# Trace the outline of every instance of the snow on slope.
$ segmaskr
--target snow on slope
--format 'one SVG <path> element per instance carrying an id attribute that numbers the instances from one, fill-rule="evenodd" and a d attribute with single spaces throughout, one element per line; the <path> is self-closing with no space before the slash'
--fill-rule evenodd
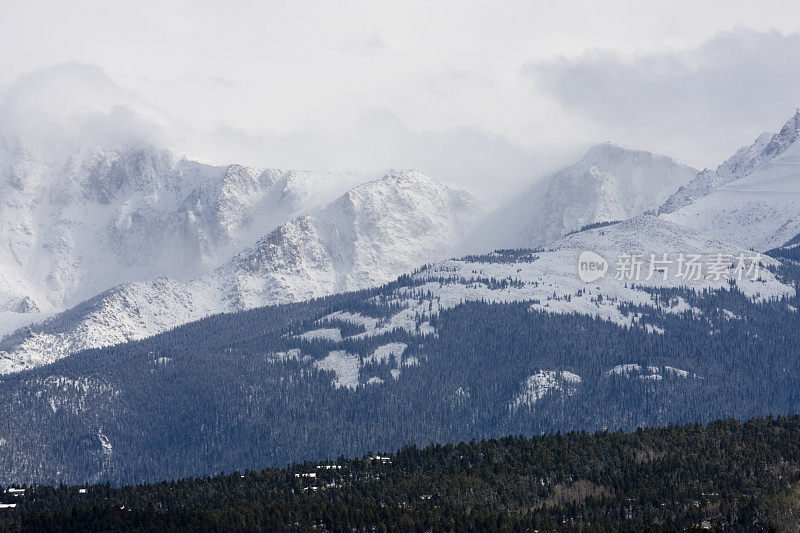
<path id="1" fill-rule="evenodd" d="M 678 209 L 670 210 L 683 202 L 676 199 L 662 209 L 665 219 L 688 226 L 715 238 L 728 240 L 740 246 L 763 251 L 782 245 L 800 232 L 800 141 L 800 110 L 765 144 L 763 135 L 753 146 L 731 158 L 744 154 L 740 165 L 721 181 L 712 179 L 704 185 L 710 190 L 703 189 L 703 194 L 691 192 L 692 200 Z"/>
<path id="2" fill-rule="evenodd" d="M 419 172 L 409 171 L 396 173 L 352 189 L 321 210 L 286 222 L 209 274 L 184 282 L 163 278 L 116 287 L 73 308 L 38 326 L 20 330 L 0 341 L 0 373 L 14 371 L 49 362 L 84 348 L 106 346 L 150 336 L 178 325 L 216 313 L 243 310 L 259 306 L 301 300 L 385 283 L 423 263 L 447 257 L 452 247 L 483 213 L 480 204 L 464 191 L 443 185 Z"/>
<path id="3" fill-rule="evenodd" d="M 629 149 L 607 143 L 592 147 L 580 161 L 537 183 L 514 201 L 498 210 L 478 231 L 466 251 L 477 252 L 500 248 L 537 247 L 547 244 L 587 225 L 599 222 L 624 220 L 657 208 L 673 192 L 686 183 L 697 173 L 696 169 L 679 164 L 669 157 Z"/>
<path id="4" fill-rule="evenodd" d="M 680 313 L 693 310 L 680 298 L 665 306 L 640 287 L 728 288 L 726 279 L 682 279 L 670 276 L 665 280 L 659 275 L 633 283 L 629 280 L 616 278 L 613 271 L 616 259 L 621 252 L 644 254 L 643 273 L 647 274 L 650 254 L 699 254 L 705 261 L 719 253 L 734 254 L 747 253 L 744 249 L 703 236 L 690 229 L 654 216 L 645 215 L 624 222 L 571 235 L 554 243 L 548 250 L 511 261 L 491 261 L 470 258 L 446 260 L 429 266 L 413 275 L 422 285 L 396 289 L 393 302 L 407 306 L 380 326 L 375 325 L 354 337 L 379 335 L 398 328 L 416 331 L 419 317 L 457 306 L 464 301 L 510 302 L 532 301 L 531 309 L 557 313 L 577 313 L 595 316 L 628 326 L 635 324 L 638 317 L 624 314 L 619 310 L 619 303 L 632 303 L 660 307 L 668 312 Z M 744 279 L 736 284 L 744 294 L 756 299 L 777 298 L 795 293 L 793 288 L 778 281 L 773 274 L 761 267 L 759 279 Z M 580 252 L 590 250 L 605 258 L 611 268 L 606 276 L 591 283 L 585 283 L 578 278 L 577 267 Z M 367 324 L 367 317 L 336 312 L 320 320 L 334 319 Z M 426 322 L 420 328 L 423 333 L 435 333 Z M 762 262 L 765 266 L 775 264 L 773 259 L 764 256 Z M 419 298 L 429 292 L 431 297 Z"/>
<path id="5" fill-rule="evenodd" d="M 655 298 L 644 288 L 659 287 L 686 287 L 698 290 L 728 288 L 728 280 L 711 278 L 689 279 L 657 275 L 648 279 L 646 275 L 637 282 L 614 277 L 614 259 L 622 252 L 643 254 L 642 272 L 647 274 L 651 253 L 673 257 L 680 253 L 700 255 L 703 261 L 722 253 L 736 255 L 748 252 L 741 248 L 703 236 L 690 229 L 654 216 L 644 215 L 631 220 L 574 234 L 558 241 L 545 251 L 502 251 L 486 255 L 447 260 L 426 266 L 412 275 L 413 282 L 394 288 L 391 293 L 380 295 L 380 304 L 394 304 L 400 311 L 382 321 L 350 311 L 339 310 L 318 319 L 319 328 L 333 320 L 363 325 L 366 331 L 348 337 L 348 341 L 390 333 L 397 328 L 420 334 L 436 335 L 428 317 L 467 301 L 506 302 L 527 302 L 532 310 L 554 313 L 576 313 L 594 316 L 628 327 L 640 327 L 652 334 L 665 333 L 660 326 L 642 322 L 640 315 L 620 310 L 620 304 L 627 303 L 651 306 L 668 313 L 703 313 L 678 296 L 667 301 Z M 582 378 L 563 370 L 541 370 L 524 381 L 508 406 L 512 411 L 524 407 L 531 407 L 543 397 L 556 392 L 569 395 L 577 392 Z M 765 256 L 758 276 L 746 276 L 736 284 L 742 292 L 757 301 L 794 295 L 793 287 L 780 283 L 765 267 L 777 263 Z M 370 381 L 364 372 L 357 381 L 354 371 L 347 371 L 360 356 L 363 361 L 374 360 L 378 355 L 348 353 L 352 360 L 340 361 L 341 330 L 336 329 L 337 337 L 328 337 L 334 344 L 331 362 L 339 360 L 343 367 L 330 366 L 336 373 L 334 384 L 353 388 Z M 611 269 L 606 276 L 590 283 L 581 282 L 577 270 L 578 256 L 588 249 L 607 259 Z M 641 366 L 633 363 L 610 370 L 610 375 L 640 373 L 646 380 L 699 377 L 674 367 Z M 401 354 L 405 345 L 400 345 L 396 353 Z M 727 267 L 728 273 L 732 278 L 734 273 Z"/>
<path id="6" fill-rule="evenodd" d="M 556 392 L 560 392 L 568 396 L 574 395 L 582 381 L 581 377 L 569 371 L 549 371 L 541 370 L 534 374 L 528 377 L 523 384 L 521 389 L 509 404 L 509 410 L 514 411 L 524 407 L 532 408 L 536 402 L 548 395 Z"/>
<path id="7" fill-rule="evenodd" d="M 596 316 L 623 325 L 636 325 L 638 317 L 623 313 L 618 306 L 624 302 L 655 306 L 677 314 L 693 310 L 683 301 L 657 302 L 641 286 L 686 286 L 697 289 L 728 287 L 725 278 L 688 280 L 670 277 L 664 281 L 660 275 L 634 283 L 614 276 L 615 259 L 622 252 L 644 254 L 643 273 L 648 271 L 649 254 L 698 254 L 707 259 L 719 253 L 737 254 L 746 253 L 744 249 L 712 239 L 658 217 L 644 215 L 631 220 L 574 234 L 556 242 L 547 250 L 506 261 L 477 258 L 442 261 L 429 265 L 412 275 L 421 284 L 396 289 L 392 300 L 406 307 L 384 322 L 349 312 L 336 312 L 320 320 L 334 319 L 363 324 L 367 330 L 353 337 L 380 335 L 398 328 L 435 335 L 429 323 L 418 324 L 418 318 L 469 301 L 530 301 L 532 309 L 558 313 L 578 313 Z M 110 345 L 147 336 L 212 313 L 242 309 L 258 301 L 242 297 L 234 280 L 239 273 L 228 264 L 211 275 L 186 283 L 163 279 L 150 283 L 133 284 L 114 289 L 54 318 L 37 328 L 20 330 L 0 343 L 0 373 L 12 372 L 49 362 L 84 348 Z M 276 282 L 305 287 L 307 275 L 304 241 L 294 242 L 271 241 L 277 257 L 295 257 L 297 261 L 281 263 L 281 270 L 259 269 L 268 263 L 255 262 L 262 276 L 259 283 L 264 287 Z M 783 284 L 762 267 L 757 279 L 745 278 L 737 284 L 741 291 L 756 299 L 775 298 L 795 293 L 793 288 Z M 581 281 L 577 273 L 578 256 L 584 250 L 592 250 L 608 260 L 611 269 L 606 276 L 591 283 Z M 320 241 L 319 253 L 325 252 L 323 264 L 333 264 L 331 256 L 337 256 L 335 244 Z M 329 285 L 320 284 L 320 290 L 333 290 L 349 275 L 338 272 L 327 277 Z M 287 292 L 283 299 L 262 302 L 287 301 L 298 295 L 306 296 L 307 288 Z M 775 264 L 774 259 L 763 257 L 762 264 Z M 342 379 L 342 386 L 352 386 L 352 379 Z M 260 291 L 278 299 L 278 292 Z M 361 237 L 359 244 L 368 245 L 368 239 Z"/>
<path id="8" fill-rule="evenodd" d="M 40 161 L 43 156 L 26 152 L 0 155 L 0 310 L 15 310 L 26 297 L 41 311 L 57 311 L 120 283 L 150 279 L 162 275 L 185 279 L 211 271 L 261 235 L 305 210 L 321 206 L 362 179 L 356 175 L 251 169 L 237 165 L 214 167 L 181 158 L 172 153 L 149 146 L 96 148 L 71 155 L 65 163 Z"/>
<path id="9" fill-rule="evenodd" d="M 700 378 L 697 374 L 691 373 L 688 371 L 668 366 L 656 366 L 648 365 L 644 368 L 641 364 L 629 363 L 615 366 L 606 372 L 606 375 L 613 376 L 619 376 L 629 378 L 634 378 L 642 380 L 659 381 L 667 377 L 688 379 L 690 377 L 695 379 Z"/>
<path id="10" fill-rule="evenodd" d="M 688 205 L 695 200 L 703 197 L 730 182 L 749 173 L 759 161 L 762 153 L 774 135 L 765 132 L 758 137 L 752 145 L 741 148 L 736 153 L 723 163 L 714 171 L 706 169 L 702 171 L 690 182 L 671 195 L 668 199 L 659 209 L 659 213 L 670 213 Z"/>
<path id="11" fill-rule="evenodd" d="M 450 255 L 453 246 L 475 223 L 482 211 L 478 202 L 464 191 L 442 185 L 421 173 L 411 171 L 387 175 L 384 179 L 351 190 L 318 213 L 301 217 L 282 226 L 250 248 L 239 254 L 219 272 L 236 286 L 240 307 L 254 307 L 262 302 L 289 299 L 300 300 L 331 293 L 377 285 L 388 281 L 415 266 Z"/>
<path id="12" fill-rule="evenodd" d="M 380 346 L 374 350 L 373 354 L 367 356 L 351 353 L 345 350 L 330 350 L 324 358 L 315 360 L 312 366 L 318 370 L 331 372 L 335 375 L 332 383 L 335 388 L 347 388 L 353 391 L 361 385 L 379 385 L 384 383 L 385 379 L 372 375 L 375 369 L 369 369 L 370 365 L 379 364 L 390 365 L 389 374 L 395 380 L 400 378 L 404 367 L 415 366 L 421 363 L 417 357 L 402 358 L 408 345 L 395 342 Z M 302 354 L 301 348 L 294 348 L 288 353 L 273 353 L 268 356 L 271 361 L 283 361 L 290 358 L 301 360 L 311 360 L 310 356 Z M 338 342 L 342 341 L 341 336 L 337 339 L 329 339 Z"/>
<path id="13" fill-rule="evenodd" d="M 48 314 L 59 312 L 116 285 L 166 276 L 185 281 L 212 271 L 264 234 L 301 214 L 323 206 L 365 179 L 352 173 L 304 172 L 253 169 L 238 165 L 211 165 L 165 150 L 169 118 L 113 82 L 100 68 L 72 63 L 21 75 L 0 97 L 0 332 Z"/>

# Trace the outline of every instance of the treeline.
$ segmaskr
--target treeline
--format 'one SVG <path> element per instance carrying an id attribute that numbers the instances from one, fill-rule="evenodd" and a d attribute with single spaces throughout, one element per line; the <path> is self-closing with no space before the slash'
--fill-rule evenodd
<path id="1" fill-rule="evenodd" d="M 363 326 L 347 326 L 339 319 L 314 322 L 334 310 L 370 316 L 381 322 L 407 306 L 386 288 L 207 319 L 145 341 L 77 354 L 49 366 L 0 379 L 0 483 L 133 483 L 284 465 L 294 462 L 360 455 L 370 450 L 395 450 L 405 445 L 466 441 L 512 434 L 533 435 L 574 430 L 621 429 L 800 412 L 800 330 L 796 299 L 756 303 L 734 290 L 698 292 L 674 289 L 653 291 L 668 310 L 633 305 L 621 306 L 634 322 L 628 327 L 584 315 L 563 315 L 531 310 L 530 302 L 507 303 L 467 302 L 437 314 L 418 316 L 416 322 L 428 321 L 437 334 L 403 328 L 365 338 Z M 336 373 L 316 365 L 336 350 L 358 359 L 357 387 L 335 387 Z M 542 372 L 577 374 L 582 380 L 569 386 L 556 382 L 547 390 L 530 390 L 528 379 Z M 344 340 L 304 340 L 296 334 L 320 327 L 339 327 Z M 404 344 L 405 350 L 384 360 L 370 359 L 375 350 L 390 343 Z M 668 307 L 680 297 L 693 311 L 674 314 Z M 642 372 L 611 373 L 618 365 L 638 365 Z M 410 298 L 427 298 L 420 287 L 406 286 Z"/>
<path id="2" fill-rule="evenodd" d="M 684 530 L 707 528 L 718 530 L 795 530 L 800 522 L 800 416 L 760 418 L 741 423 L 730 419 L 704 425 L 694 424 L 625 432 L 569 433 L 530 438 L 512 437 L 451 445 L 402 448 L 398 453 L 322 464 L 306 463 L 287 468 L 115 488 L 106 485 L 59 487 L 41 485 L 27 488 L 24 495 L 2 494 L 0 502 L 18 504 L 14 509 L 0 509 L 0 530 L 51 531 L 127 530 L 270 531 L 417 531 Z"/>

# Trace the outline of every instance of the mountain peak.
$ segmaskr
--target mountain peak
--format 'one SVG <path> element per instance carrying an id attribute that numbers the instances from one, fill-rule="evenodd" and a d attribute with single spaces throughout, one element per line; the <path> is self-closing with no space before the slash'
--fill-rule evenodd
<path id="1" fill-rule="evenodd" d="M 685 184 L 697 173 L 696 169 L 678 163 L 669 157 L 632 149 L 608 142 L 591 147 L 581 160 L 539 181 L 509 204 L 496 211 L 472 239 L 477 243 L 469 248 L 470 252 L 478 251 L 479 245 L 485 248 L 541 247 L 589 224 L 627 219 L 654 209 L 664 201 L 672 191 Z"/>
<path id="2" fill-rule="evenodd" d="M 680 166 L 680 164 L 672 158 L 664 155 L 655 154 L 651 152 L 632 148 L 628 146 L 613 142 L 607 141 L 602 143 L 592 146 L 586 153 L 580 162 L 572 166 L 582 168 L 596 166 L 605 170 L 609 170 L 620 166 L 631 165 L 646 165 L 657 161 L 676 166 Z"/>
<path id="3" fill-rule="evenodd" d="M 705 170 L 701 172 L 686 186 L 679 189 L 659 208 L 659 213 L 668 214 L 687 206 L 697 199 L 704 197 L 727 184 L 746 176 L 775 158 L 796 142 L 800 134 L 800 108 L 793 116 L 786 122 L 778 133 L 762 132 L 751 145 L 744 146 L 717 167 L 715 171 Z"/>
<path id="4" fill-rule="evenodd" d="M 625 144 L 613 141 L 605 141 L 600 143 L 596 144 L 589 148 L 586 155 L 594 153 L 606 153 L 610 152 L 614 153 L 625 152 L 636 152 L 638 151 Z"/>
<path id="5" fill-rule="evenodd" d="M 587 155 L 595 153 L 617 153 L 640 154 L 646 154 L 651 156 L 655 156 L 657 155 L 649 151 L 635 148 L 626 144 L 614 141 L 605 141 L 594 145 L 587 150 Z"/>
<path id="6" fill-rule="evenodd" d="M 418 184 L 424 186 L 442 186 L 441 182 L 437 181 L 426 174 L 420 171 L 412 169 L 406 169 L 402 170 L 393 170 L 384 175 L 383 177 L 370 183 L 376 184 L 381 183 L 406 184 Z"/>
<path id="7" fill-rule="evenodd" d="M 793 116 L 783 126 L 780 131 L 773 136 L 762 152 L 762 159 L 776 156 L 784 151 L 797 140 L 800 135 L 800 108 L 798 108 Z"/>
<path id="8" fill-rule="evenodd" d="M 607 141 L 594 145 L 588 149 L 583 158 L 584 161 L 593 161 L 606 158 L 610 156 L 617 156 L 631 152 L 634 152 L 629 147 L 609 141 Z"/>
<path id="9" fill-rule="evenodd" d="M 422 197 L 436 197 L 444 195 L 453 195 L 461 197 L 466 201 L 474 202 L 473 198 L 461 188 L 443 183 L 418 170 L 405 170 L 397 171 L 393 170 L 382 177 L 362 184 L 351 189 L 339 200 L 343 202 L 362 202 L 369 198 L 369 203 L 386 202 L 388 197 L 393 197 L 397 199 L 404 198 L 411 202 L 420 201 Z M 385 197 L 382 201 L 377 199 Z"/>
<path id="10" fill-rule="evenodd" d="M 765 250 L 781 245 L 800 231 L 800 202 L 797 197 L 800 190 L 797 180 L 800 164 L 798 157 L 800 150 L 800 109 L 777 133 L 771 136 L 762 134 L 753 145 L 741 149 L 718 168 L 716 173 L 701 174 L 686 188 L 677 192 L 660 212 L 674 222 L 689 226 L 703 233 L 750 249 Z"/>

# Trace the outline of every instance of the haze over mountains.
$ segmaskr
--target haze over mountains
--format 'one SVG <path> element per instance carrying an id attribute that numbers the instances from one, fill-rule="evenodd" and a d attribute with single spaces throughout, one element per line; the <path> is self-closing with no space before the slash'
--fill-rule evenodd
<path id="1" fill-rule="evenodd" d="M 475 232 L 473 246 L 481 251 L 492 248 L 540 247 L 583 227 L 594 223 L 625 220 L 655 209 L 677 189 L 686 184 L 697 174 L 697 169 L 682 165 L 668 157 L 626 148 L 609 143 L 604 143 L 591 148 L 580 161 L 539 181 L 512 201 L 492 214 Z"/>
<path id="2" fill-rule="evenodd" d="M 714 170 L 696 171 L 667 157 L 605 143 L 591 148 L 580 161 L 536 183 L 522 196 L 493 212 L 468 192 L 415 170 L 393 171 L 375 180 L 351 173 L 251 169 L 241 165 L 210 165 L 142 141 L 93 144 L 56 153 L 5 140 L 0 179 L 0 300 L 5 327 L 0 343 L 0 405 L 9 416 L 0 421 L 0 468 L 7 482 L 138 482 L 388 449 L 411 443 L 448 442 L 508 434 L 641 426 L 797 411 L 797 271 L 792 259 L 800 230 L 798 118 L 796 114 L 775 135 L 763 135 Z M 652 259 L 695 254 L 703 265 L 717 262 L 718 276 L 683 277 Z M 587 284 L 577 274 L 578 257 L 587 250 L 606 263 L 607 273 Z M 616 275 L 617 261 L 629 253 L 641 254 L 640 276 Z M 737 277 L 737 257 L 753 257 L 749 274 Z"/>
<path id="3" fill-rule="evenodd" d="M 97 148 L 87 153 L 76 153 L 62 162 L 49 162 L 28 151 L 8 150 L 2 157 L 4 179 L 0 183 L 3 205 L 0 216 L 4 239 L 2 268 L 3 289 L 0 304 L 4 310 L 54 311 L 75 304 L 116 284 L 164 276 L 185 280 L 212 271 L 261 235 L 262 228 L 273 228 L 310 209 L 320 207 L 365 178 L 352 174 L 257 170 L 237 165 L 209 166 L 148 145 L 128 148 Z"/>
<path id="4" fill-rule="evenodd" d="M 211 314 L 244 310 L 260 306 L 308 299 L 334 293 L 380 285 L 427 261 L 446 258 L 451 248 L 480 216 L 481 208 L 478 202 L 464 191 L 445 186 L 418 172 L 402 172 L 353 188 L 321 210 L 295 218 L 279 226 L 211 272 L 185 282 L 164 278 L 118 286 L 85 302 L 39 326 L 33 326 L 3 340 L 2 349 L 11 353 L 0 359 L 0 368 L 10 371 L 52 360 L 80 349 L 103 346 L 142 338 Z"/>
<path id="5" fill-rule="evenodd" d="M 667 157 L 605 143 L 590 149 L 581 161 L 540 181 L 520 197 L 491 214 L 470 194 L 415 171 L 395 172 L 368 183 L 358 174 L 250 169 L 239 165 L 211 166 L 151 146 L 81 149 L 60 161 L 18 148 L 6 139 L 3 157 L 1 231 L 0 298 L 7 336 L 0 340 L 0 372 L 11 372 L 50 362 L 75 351 L 143 338 L 205 316 L 377 286 L 422 265 L 468 251 L 483 252 L 498 248 L 539 247 L 573 251 L 560 257 L 541 277 L 558 291 L 557 278 L 569 286 L 579 248 L 597 249 L 612 258 L 633 243 L 624 235 L 646 236 L 636 242 L 655 252 L 768 250 L 800 233 L 798 194 L 798 118 L 796 114 L 776 135 L 762 134 L 752 146 L 741 149 L 715 171 L 698 172 Z M 591 234 L 578 247 L 558 240 L 589 224 L 629 220 Z M 581 309 L 578 301 L 558 307 L 565 311 Z M 43 324 L 27 326 L 51 315 Z"/>
<path id="6" fill-rule="evenodd" d="M 782 245 L 800 232 L 800 145 L 797 141 L 800 134 L 800 110 L 776 133 L 768 138 L 762 134 L 751 147 L 741 150 L 713 173 L 704 173 L 693 181 L 694 187 L 690 187 L 691 202 L 678 208 L 682 201 L 667 202 L 665 218 L 689 226 L 714 237 L 728 240 L 738 245 L 763 251 Z"/>

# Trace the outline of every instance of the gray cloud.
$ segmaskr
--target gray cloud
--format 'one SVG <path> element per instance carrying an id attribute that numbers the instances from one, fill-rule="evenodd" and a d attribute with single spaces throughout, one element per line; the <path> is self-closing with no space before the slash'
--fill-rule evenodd
<path id="1" fill-rule="evenodd" d="M 606 50 L 588 51 L 576 57 L 528 63 L 522 72 L 539 91 L 543 91 L 569 111 L 582 113 L 611 138 L 673 154 L 682 154 L 692 162 L 710 165 L 729 155 L 733 147 L 751 141 L 759 132 L 775 130 L 788 118 L 800 102 L 800 34 L 784 34 L 774 31 L 764 33 L 740 29 L 718 35 L 693 49 L 671 49 L 629 56 Z"/>
<path id="2" fill-rule="evenodd" d="M 239 162 L 259 167 L 350 170 L 379 175 L 392 168 L 415 168 L 428 173 L 438 179 L 461 185 L 496 199 L 536 177 L 547 158 L 521 147 L 504 137 L 473 127 L 453 127 L 435 131 L 414 131 L 395 113 L 383 108 L 369 108 L 360 115 L 354 127 L 329 132 L 318 128 L 297 129 L 279 133 L 271 131 L 252 132 L 229 126 L 206 130 L 175 119 L 151 106 L 117 84 L 98 66 L 70 63 L 28 73 L 19 77 L 0 98 L 0 134 L 28 143 L 35 149 L 46 148 L 56 157 L 85 145 L 111 146 L 149 143 L 226 162 Z"/>
<path id="3" fill-rule="evenodd" d="M 129 142 L 143 140 L 216 159 L 266 167 L 340 169 L 379 174 L 390 168 L 418 168 L 441 180 L 457 183 L 480 193 L 503 197 L 560 165 L 570 163 L 590 141 L 612 140 L 671 155 L 696 166 L 713 166 L 764 130 L 776 130 L 800 101 L 800 35 L 740 30 L 721 34 L 699 46 L 630 55 L 604 50 L 589 51 L 572 58 L 532 62 L 523 67 L 524 77 L 536 87 L 529 100 L 547 103 L 528 108 L 523 101 L 502 99 L 511 91 L 502 89 L 505 82 L 468 68 L 433 69 L 406 98 L 414 111 L 421 94 L 434 94 L 424 107 L 436 112 L 439 106 L 459 101 L 465 112 L 451 114 L 458 118 L 477 110 L 484 114 L 509 113 L 530 117 L 525 127 L 534 132 L 526 142 L 513 128 L 485 126 L 480 113 L 462 122 L 450 118 L 430 129 L 422 126 L 397 106 L 364 104 L 353 120 L 329 125 L 324 118 L 301 126 L 278 128 L 266 121 L 256 130 L 225 120 L 209 125 L 170 118 L 109 78 L 101 67 L 72 63 L 21 75 L 0 100 L 0 133 L 20 133 L 35 138 L 67 139 L 73 142 Z M 201 82 L 217 87 L 232 100 L 237 90 L 225 83 L 236 78 L 207 76 Z M 218 113 L 227 119 L 227 108 Z"/>
<path id="4" fill-rule="evenodd" d="M 143 142 L 161 143 L 165 141 L 168 122 L 163 114 L 111 80 L 100 67 L 75 63 L 68 63 L 20 75 L 4 93 L 0 102 L 0 135 L 11 137 L 22 143 L 58 151 L 74 149 L 79 146 L 90 144 L 110 145 Z"/>
<path id="5" fill-rule="evenodd" d="M 332 135 L 315 130 L 302 130 L 284 134 L 254 134 L 230 128 L 222 128 L 192 141 L 192 145 L 204 147 L 203 151 L 216 157 L 245 161 L 264 166 L 299 168 L 322 168 L 346 170 L 358 170 L 377 175 L 391 168 L 412 168 L 421 170 L 441 180 L 458 184 L 493 199 L 498 200 L 539 176 L 542 168 L 552 168 L 555 160 L 553 154 L 537 153 L 519 146 L 502 136 L 494 135 L 477 128 L 457 127 L 435 132 L 417 132 L 410 129 L 396 114 L 381 108 L 372 108 L 363 113 L 357 122 L 356 130 Z"/>

